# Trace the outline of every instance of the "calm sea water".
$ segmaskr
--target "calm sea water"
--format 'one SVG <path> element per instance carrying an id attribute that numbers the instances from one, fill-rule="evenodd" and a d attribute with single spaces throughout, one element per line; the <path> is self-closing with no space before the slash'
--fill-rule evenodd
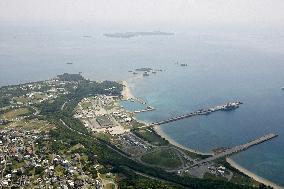
<path id="1" fill-rule="evenodd" d="M 156 121 L 176 115 L 192 112 L 198 109 L 221 104 L 230 101 L 239 100 L 245 103 L 238 109 L 230 112 L 217 112 L 208 116 L 191 118 L 161 126 L 163 130 L 176 141 L 191 148 L 206 152 L 220 146 L 228 147 L 244 143 L 261 135 L 271 132 L 278 133 L 279 137 L 233 156 L 234 160 L 249 170 L 276 183 L 284 186 L 284 93 L 281 89 L 284 84 L 284 41 L 283 36 L 279 35 L 233 34 L 197 32 L 185 33 L 178 33 L 173 36 L 140 37 L 127 39 L 104 38 L 101 33 L 92 32 L 82 33 L 68 31 L 30 31 L 24 32 L 16 30 L 8 32 L 2 30 L 0 37 L 0 85 L 6 85 L 46 79 L 64 72 L 75 73 L 81 72 L 88 78 L 98 80 L 118 80 L 127 79 L 135 95 L 144 99 L 158 110 L 151 112 L 139 114 L 138 118 L 147 121 Z M 146 78 L 133 76 L 128 70 L 146 66 L 166 70 Z M 188 64 L 188 67 L 181 67 L 173 63 L 177 61 Z M 137 108 L 131 104 L 124 104 L 134 109 Z M 73 62 L 73 65 L 67 65 L 66 62 Z M 90 34 L 90 38 L 82 37 Z"/>

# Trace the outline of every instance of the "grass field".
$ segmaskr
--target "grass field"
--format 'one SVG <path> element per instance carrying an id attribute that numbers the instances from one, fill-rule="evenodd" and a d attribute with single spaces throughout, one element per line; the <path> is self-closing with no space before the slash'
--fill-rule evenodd
<path id="1" fill-rule="evenodd" d="M 30 112 L 28 108 L 17 108 L 19 109 L 15 109 L 7 112 L 5 114 L 4 112 L 4 117 L 9 120 L 16 118 L 16 117 L 30 113 Z"/>
<path id="2" fill-rule="evenodd" d="M 36 93 L 38 94 L 34 94 L 34 96 L 30 97 L 24 96 L 16 97 L 12 98 L 14 99 L 14 101 L 24 104 L 29 103 L 27 102 L 37 103 L 41 100 L 48 98 L 47 97 L 47 95 L 45 94 L 40 94 Z"/>
<path id="3" fill-rule="evenodd" d="M 17 102 L 24 103 L 22 104 L 28 103 L 28 101 L 27 97 L 22 97 L 24 96 L 20 97 L 16 97 L 13 99 Z"/>
<path id="4" fill-rule="evenodd" d="M 8 125 L 9 128 L 19 129 L 32 130 L 47 131 L 55 127 L 51 124 L 46 121 L 35 119 L 32 120 L 26 121 L 22 120 L 20 121 L 14 122 Z"/>
<path id="5" fill-rule="evenodd" d="M 157 166 L 165 168 L 176 168 L 182 165 L 182 163 L 180 159 L 177 154 L 179 152 L 175 151 L 177 150 L 171 149 L 158 148 L 158 149 L 154 151 L 149 153 L 142 156 L 141 160 L 146 163 Z"/>
<path id="6" fill-rule="evenodd" d="M 155 132 L 155 131 L 148 129 L 141 129 L 139 130 L 134 132 L 136 135 L 142 138 L 152 144 L 155 145 L 161 146 L 162 145 L 168 145 L 169 143 L 168 141 L 162 138 L 158 135 Z"/>
<path id="7" fill-rule="evenodd" d="M 92 103 L 90 102 L 83 102 L 81 105 L 84 110 L 91 108 L 92 108 Z"/>

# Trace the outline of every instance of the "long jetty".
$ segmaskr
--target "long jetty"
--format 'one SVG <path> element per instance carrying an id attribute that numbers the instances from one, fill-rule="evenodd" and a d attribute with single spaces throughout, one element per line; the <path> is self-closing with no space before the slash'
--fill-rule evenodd
<path id="1" fill-rule="evenodd" d="M 197 162 L 193 164 L 183 168 L 182 170 L 184 170 L 190 168 L 191 168 L 202 165 L 220 158 L 226 157 L 235 153 L 237 153 L 241 151 L 243 151 L 251 147 L 262 143 L 272 139 L 278 136 L 279 135 L 271 133 L 266 135 L 265 135 L 261 137 L 255 139 L 247 143 L 230 148 L 227 149 L 222 152 L 205 159 Z"/>
<path id="2" fill-rule="evenodd" d="M 156 122 L 151 123 L 149 126 L 161 125 L 164 124 L 180 120 L 188 118 L 195 116 L 202 115 L 208 115 L 214 112 L 221 111 L 228 111 L 233 110 L 239 107 L 239 106 L 243 103 L 238 101 L 236 102 L 230 102 L 223 105 L 219 105 L 214 107 L 203 109 L 201 109 L 191 113 L 178 116 L 174 117 L 164 120 Z"/>

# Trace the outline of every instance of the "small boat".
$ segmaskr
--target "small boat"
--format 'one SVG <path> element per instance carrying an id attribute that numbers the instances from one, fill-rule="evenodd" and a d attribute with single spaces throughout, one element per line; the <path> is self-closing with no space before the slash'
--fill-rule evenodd
<path id="1" fill-rule="evenodd" d="M 67 62 L 66 64 L 70 65 L 74 64 L 72 62 Z"/>

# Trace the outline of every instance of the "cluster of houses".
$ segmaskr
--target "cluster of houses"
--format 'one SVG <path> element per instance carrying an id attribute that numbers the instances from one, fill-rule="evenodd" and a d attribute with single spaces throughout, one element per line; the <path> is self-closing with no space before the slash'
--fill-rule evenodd
<path id="1" fill-rule="evenodd" d="M 9 123 L 7 120 L 1 119 L 0 120 L 0 125 L 5 125 Z"/>
<path id="2" fill-rule="evenodd" d="M 20 86 L 20 89 L 24 91 L 35 90 L 40 90 L 42 87 L 43 86 L 39 83 L 32 83 L 28 84 L 25 84 Z"/>
<path id="3" fill-rule="evenodd" d="M 101 108 L 99 104 L 95 102 L 97 102 L 98 98 L 95 96 L 96 97 L 88 98 L 83 98 L 79 104 L 78 103 L 78 108 L 74 116 L 76 118 L 94 118 L 98 112 L 99 112 Z M 92 105 L 89 107 L 83 107 L 86 103 Z"/>
<path id="4" fill-rule="evenodd" d="M 57 154 L 48 154 L 47 145 L 40 148 L 37 144 L 39 138 L 42 141 L 50 141 L 49 135 L 41 134 L 37 131 L 29 131 L 21 130 L 5 129 L 0 131 L 0 188 L 5 187 L 44 188 L 54 188 L 54 186 L 58 186 L 61 188 L 81 188 L 85 186 L 92 186 L 92 188 L 101 188 L 101 183 L 94 178 L 89 172 L 85 172 L 82 168 L 84 166 L 80 159 L 81 155 L 78 153 L 71 154 L 71 159 Z M 62 171 L 62 174 L 58 174 L 58 170 Z"/>
<path id="5" fill-rule="evenodd" d="M 35 83 L 22 85 L 20 87 L 23 91 L 27 91 L 28 92 L 24 95 L 16 98 L 13 98 L 13 100 L 10 104 L 25 105 L 31 105 L 43 102 L 44 101 L 54 99 L 58 97 L 60 95 L 68 94 L 68 92 L 65 88 L 66 83 L 65 82 L 61 82 L 55 79 L 52 80 L 47 80 L 49 81 Z M 24 101 L 18 100 L 19 98 L 24 99 L 26 100 Z"/>
<path id="6" fill-rule="evenodd" d="M 129 122 L 130 122 L 134 119 L 132 118 L 124 112 L 119 110 L 116 111 L 112 112 L 112 115 L 118 120 L 119 120 L 120 123 Z"/>
<path id="7" fill-rule="evenodd" d="M 36 166 L 39 162 L 38 158 L 34 155 L 34 149 L 33 145 L 39 134 L 35 130 L 34 132 L 28 131 L 19 131 L 11 129 L 5 129 L 0 131 L 0 173 L 1 177 L 0 180 L 0 184 L 2 187 L 13 186 L 24 186 L 28 185 L 32 182 L 29 177 L 27 173 L 31 166 Z"/>

